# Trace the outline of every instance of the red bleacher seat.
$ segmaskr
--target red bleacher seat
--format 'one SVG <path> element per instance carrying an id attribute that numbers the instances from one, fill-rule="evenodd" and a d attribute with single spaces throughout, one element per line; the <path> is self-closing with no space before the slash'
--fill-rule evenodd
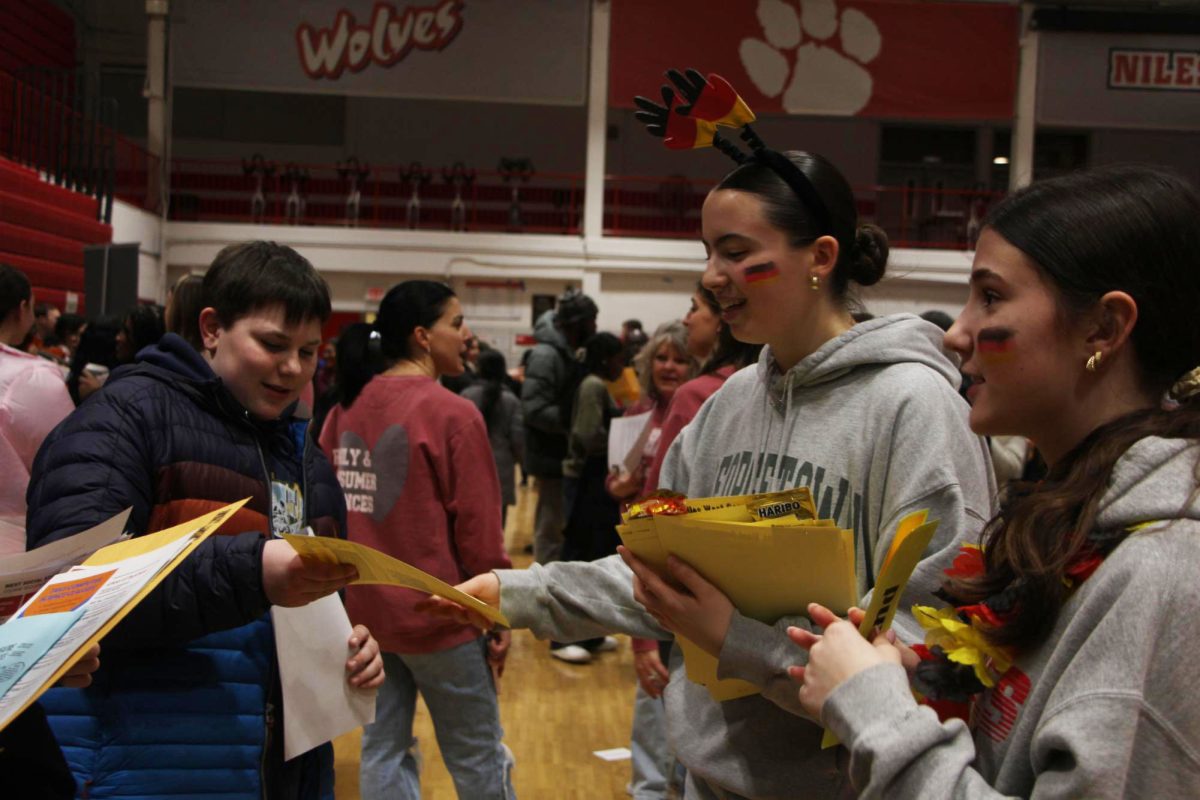
<path id="1" fill-rule="evenodd" d="M 4 191 L 71 210 L 75 215 L 88 217 L 94 220 L 98 218 L 98 201 L 94 198 L 43 181 L 35 171 L 0 157 L 0 191 Z"/>
<path id="2" fill-rule="evenodd" d="M 16 225 L 85 243 L 111 240 L 111 227 L 94 219 L 56 205 L 36 200 L 0 189 L 0 220 Z"/>
<path id="3" fill-rule="evenodd" d="M 95 199 L 43 181 L 33 170 L 0 158 L 0 260 L 26 272 L 33 286 L 36 299 L 66 309 L 67 291 L 80 295 L 78 311 L 83 311 L 83 249 L 84 245 L 108 242 L 112 239 L 112 227 L 97 221 L 97 203 Z"/>

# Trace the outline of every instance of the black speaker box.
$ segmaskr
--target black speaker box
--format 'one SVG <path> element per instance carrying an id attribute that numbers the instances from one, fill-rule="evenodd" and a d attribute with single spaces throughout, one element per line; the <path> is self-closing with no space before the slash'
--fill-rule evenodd
<path id="1" fill-rule="evenodd" d="M 137 304 L 139 243 L 126 243 L 121 244 L 104 244 L 84 247 L 84 257 L 86 305 L 88 319 L 92 320 L 105 316 L 122 316 Z"/>

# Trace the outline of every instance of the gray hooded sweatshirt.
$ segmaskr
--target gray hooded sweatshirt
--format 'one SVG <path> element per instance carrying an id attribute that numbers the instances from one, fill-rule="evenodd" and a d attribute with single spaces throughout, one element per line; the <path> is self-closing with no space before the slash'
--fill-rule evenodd
<path id="1" fill-rule="evenodd" d="M 968 407 L 956 392 L 960 374 L 941 349 L 941 330 L 915 316 L 905 314 L 862 322 L 780 375 L 768 347 L 758 363 L 735 374 L 705 404 L 672 445 L 662 468 L 660 486 L 698 498 L 810 486 L 820 514 L 856 531 L 859 544 L 857 572 L 862 595 L 867 595 L 900 518 L 922 508 L 941 523 L 924 560 L 918 565 L 900 608 L 928 603 L 963 539 L 975 540 L 989 514 L 994 485 L 985 443 L 968 429 Z M 762 694 L 718 704 L 703 687 L 687 681 L 678 649 L 671 655 L 671 678 L 665 693 L 669 737 L 680 762 L 712 792 L 758 799 L 836 796 L 841 781 L 831 750 L 820 751 L 821 728 L 802 715 L 787 666 L 804 663 L 806 655 L 784 634 L 787 624 L 810 625 L 805 617 L 785 617 L 771 626 L 735 613 L 719 659 L 719 677 L 746 679 L 762 688 Z M 517 571 L 499 571 L 502 609 L 515 627 L 530 627 L 537 636 L 569 641 L 614 631 L 665 639 L 665 633 L 633 598 L 631 574 L 617 556 L 588 563 L 559 563 Z M 902 639 L 920 639 L 920 628 L 907 612 L 897 615 L 895 624 Z"/>
<path id="2" fill-rule="evenodd" d="M 1065 604 L 1046 643 L 1016 658 L 1013 669 L 974 703 L 971 730 L 961 720 L 940 724 L 932 710 L 914 703 L 902 667 L 879 665 L 859 673 L 832 692 L 822 717 L 851 748 L 851 776 L 866 798 L 986 798 L 1009 797 L 1068 798 L 1200 798 L 1200 695 L 1195 684 L 1200 592 L 1200 504 L 1196 496 L 1200 445 L 1196 441 L 1150 437 L 1135 444 L 1119 459 L 1101 503 L 1097 527 L 1105 531 L 1162 520 L 1126 538 Z"/>

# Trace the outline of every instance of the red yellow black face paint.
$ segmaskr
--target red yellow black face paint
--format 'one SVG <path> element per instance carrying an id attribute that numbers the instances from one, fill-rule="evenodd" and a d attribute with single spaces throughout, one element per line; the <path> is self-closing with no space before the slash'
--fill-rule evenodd
<path id="1" fill-rule="evenodd" d="M 976 337 L 976 350 L 981 358 L 991 361 L 1009 360 L 1014 353 L 1014 333 L 1010 328 L 995 327 L 981 330 Z"/>
<path id="2" fill-rule="evenodd" d="M 744 267 L 743 274 L 745 280 L 747 284 L 769 282 L 779 277 L 780 273 L 778 269 L 773 262 L 765 262 Z"/>

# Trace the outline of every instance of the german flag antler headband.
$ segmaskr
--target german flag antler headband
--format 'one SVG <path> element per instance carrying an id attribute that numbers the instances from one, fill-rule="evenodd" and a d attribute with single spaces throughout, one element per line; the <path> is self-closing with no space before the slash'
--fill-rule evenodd
<path id="1" fill-rule="evenodd" d="M 749 125 L 757 119 L 753 112 L 728 81 L 713 72 L 706 77 L 694 69 L 687 69 L 684 73 L 671 69 L 665 74 L 675 87 L 665 84 L 661 87 L 663 105 L 641 96 L 633 98 L 639 109 L 634 116 L 645 125 L 648 132 L 662 139 L 668 148 L 678 150 L 713 147 L 740 164 L 758 162 L 769 168 L 790 187 L 808 210 L 814 215 L 822 231 L 832 232 L 831 219 L 827 206 L 807 176 L 786 156 L 768 147 Z M 749 145 L 752 153 L 748 154 L 718 132 L 718 126 L 741 128 L 740 138 Z M 677 104 L 676 89 L 682 102 Z"/>

